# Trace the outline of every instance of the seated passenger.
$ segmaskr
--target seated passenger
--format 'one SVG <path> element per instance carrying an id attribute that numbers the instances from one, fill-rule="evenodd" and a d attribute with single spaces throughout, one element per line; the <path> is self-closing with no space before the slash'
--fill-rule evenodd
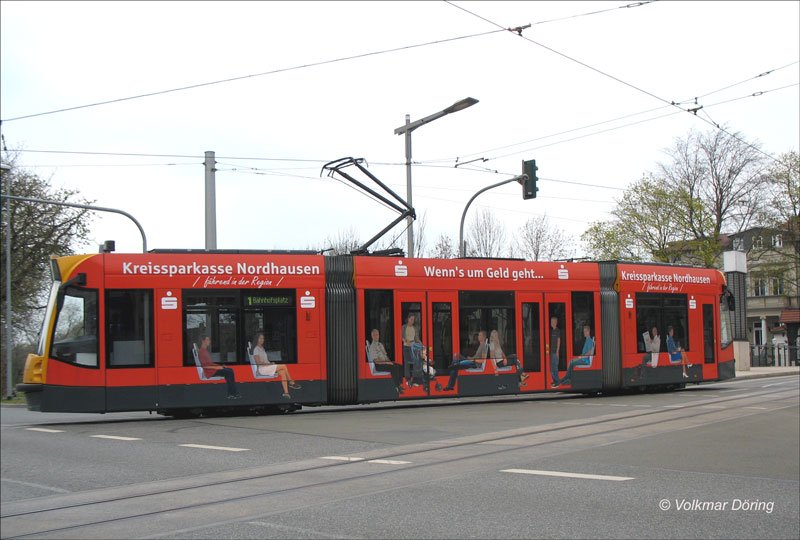
<path id="1" fill-rule="evenodd" d="M 683 378 L 688 378 L 687 367 L 688 362 L 684 351 L 674 340 L 674 330 L 673 326 L 667 326 L 667 332 L 666 345 L 671 363 L 680 362 L 682 366 L 682 374 Z"/>
<path id="2" fill-rule="evenodd" d="M 458 376 L 458 371 L 462 369 L 473 369 L 478 367 L 486 361 L 488 356 L 488 345 L 485 331 L 481 330 L 478 334 L 478 345 L 477 349 L 472 357 L 466 357 L 460 354 L 456 355 L 449 367 L 450 375 L 447 386 L 443 390 L 448 391 L 453 390 Z"/>
<path id="3" fill-rule="evenodd" d="M 425 391 L 429 391 L 429 384 L 431 380 L 436 381 L 435 377 L 437 372 L 436 371 L 433 360 L 428 358 L 427 349 L 423 344 L 419 350 L 423 375 L 423 384 Z M 438 390 L 443 390 L 440 384 L 436 382 L 435 387 Z"/>
<path id="4" fill-rule="evenodd" d="M 521 364 L 517 357 L 513 354 L 511 358 L 506 357 L 502 349 L 499 337 L 497 330 L 492 330 L 490 334 L 489 345 L 489 357 L 495 362 L 495 366 L 498 367 L 515 366 L 519 379 L 520 385 L 524 385 L 528 377 L 526 373 L 523 372 Z"/>
<path id="5" fill-rule="evenodd" d="M 368 348 L 369 356 L 374 364 L 376 371 L 383 372 L 387 372 L 391 373 L 395 388 L 399 394 L 403 393 L 402 383 L 403 375 L 403 366 L 392 362 L 388 355 L 384 346 L 380 340 L 380 334 L 378 329 L 372 329 L 371 334 L 372 340 Z"/>
<path id="6" fill-rule="evenodd" d="M 251 354 L 258 365 L 258 372 L 262 375 L 272 375 L 276 373 L 280 376 L 283 389 L 282 399 L 291 399 L 288 388 L 299 389 L 302 387 L 291 379 L 287 366 L 283 364 L 275 364 L 270 361 L 264 348 L 265 338 L 264 334 L 260 332 L 255 336 L 254 342 L 256 343 Z"/>
<path id="7" fill-rule="evenodd" d="M 229 367 L 214 363 L 209 350 L 211 343 L 211 338 L 207 335 L 202 335 L 200 342 L 200 346 L 198 352 L 198 360 L 202 367 L 205 377 L 224 376 L 227 386 L 227 399 L 238 399 L 242 397 L 237 390 L 234 371 Z"/>
<path id="8" fill-rule="evenodd" d="M 584 325 L 583 329 L 584 337 L 584 344 L 582 349 L 581 356 L 570 361 L 565 377 L 559 382 L 553 385 L 553 387 L 570 383 L 571 376 L 576 366 L 587 366 L 591 364 L 591 358 L 595 353 L 595 343 L 591 335 L 591 329 L 589 325 Z"/>

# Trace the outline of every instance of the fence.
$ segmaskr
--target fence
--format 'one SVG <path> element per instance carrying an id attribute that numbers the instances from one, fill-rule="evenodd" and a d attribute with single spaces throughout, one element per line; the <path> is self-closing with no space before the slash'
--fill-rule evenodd
<path id="1" fill-rule="evenodd" d="M 751 366 L 785 366 L 800 365 L 800 350 L 797 346 L 783 345 L 751 345 Z"/>

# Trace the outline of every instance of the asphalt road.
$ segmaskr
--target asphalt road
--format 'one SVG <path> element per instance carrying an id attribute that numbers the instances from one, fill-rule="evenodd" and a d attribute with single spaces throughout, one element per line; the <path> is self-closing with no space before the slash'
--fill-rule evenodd
<path id="1" fill-rule="evenodd" d="M 65 538 L 800 538 L 800 377 L 790 376 L 694 386 L 680 392 L 591 398 L 561 395 L 307 409 L 290 415 L 171 420 L 144 413 L 102 415 L 65 415 L 34 413 L 20 408 L 2 407 L 1 538 Z"/>

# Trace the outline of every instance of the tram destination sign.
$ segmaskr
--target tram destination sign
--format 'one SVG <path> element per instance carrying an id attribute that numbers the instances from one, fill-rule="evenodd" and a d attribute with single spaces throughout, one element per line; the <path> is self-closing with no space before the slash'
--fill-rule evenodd
<path id="1" fill-rule="evenodd" d="M 245 296 L 245 305 L 254 307 L 263 306 L 267 307 L 286 306 L 294 306 L 294 297 L 290 295 L 279 295 L 275 296 Z"/>

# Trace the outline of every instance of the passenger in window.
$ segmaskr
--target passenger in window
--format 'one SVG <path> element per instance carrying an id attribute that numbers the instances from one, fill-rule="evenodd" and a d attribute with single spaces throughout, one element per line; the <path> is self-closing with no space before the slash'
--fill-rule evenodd
<path id="1" fill-rule="evenodd" d="M 423 374 L 423 378 L 425 391 L 429 391 L 429 385 L 430 381 L 435 381 L 436 373 L 433 360 L 428 358 L 427 347 L 421 345 L 420 355 Z M 438 390 L 442 390 L 441 386 L 437 381 L 434 387 Z"/>
<path id="2" fill-rule="evenodd" d="M 254 341 L 256 344 L 253 349 L 253 357 L 258 366 L 258 372 L 262 375 L 272 375 L 276 373 L 280 376 L 283 389 L 282 399 L 291 399 L 289 392 L 289 388 L 300 390 L 301 386 L 291 379 L 287 366 L 283 364 L 277 364 L 270 361 L 264 347 L 265 337 L 263 333 L 259 332 L 255 337 Z"/>
<path id="3" fill-rule="evenodd" d="M 462 369 L 472 369 L 477 368 L 488 359 L 489 349 L 485 331 L 481 330 L 478 334 L 478 345 L 477 349 L 472 357 L 466 357 L 461 354 L 457 354 L 449 367 L 450 375 L 447 386 L 443 389 L 446 391 L 452 391 L 456 383 L 458 375 L 458 371 Z"/>
<path id="4" fill-rule="evenodd" d="M 409 314 L 406 322 L 401 331 L 403 350 L 404 373 L 409 389 L 418 384 L 413 379 L 421 380 L 421 364 L 412 352 L 412 344 L 421 342 L 417 328 L 415 325 L 416 319 L 415 315 Z"/>
<path id="5" fill-rule="evenodd" d="M 495 362 L 495 366 L 498 367 L 515 366 L 517 375 L 519 376 L 519 381 L 520 385 L 524 385 L 528 377 L 523 371 L 521 364 L 516 355 L 512 355 L 509 359 L 504 353 L 501 344 L 498 331 L 496 330 L 492 330 L 489 339 L 489 357 Z"/>
<path id="6" fill-rule="evenodd" d="M 372 329 L 371 334 L 372 340 L 368 348 L 369 356 L 368 360 L 373 362 L 375 366 L 375 370 L 379 372 L 387 372 L 391 373 L 395 386 L 396 391 L 401 395 L 403 392 L 402 384 L 403 376 L 403 366 L 392 362 L 383 344 L 380 340 L 380 334 L 378 329 Z"/>
<path id="7" fill-rule="evenodd" d="M 642 335 L 644 341 L 644 345 L 646 353 L 643 357 L 642 363 L 638 368 L 638 377 L 644 377 L 646 367 L 657 367 L 660 350 L 661 340 L 658 329 L 654 324 L 649 331 L 645 331 Z"/>
<path id="8" fill-rule="evenodd" d="M 687 360 L 684 349 L 674 340 L 674 330 L 673 326 L 668 326 L 667 331 L 666 345 L 670 360 L 671 363 L 681 362 L 682 368 L 682 374 L 683 378 L 688 378 L 689 376 L 687 372 L 687 365 L 691 367 Z"/>
<path id="9" fill-rule="evenodd" d="M 570 384 L 573 371 L 578 366 L 587 366 L 591 365 L 591 358 L 595 353 L 595 342 L 591 335 L 591 327 L 588 325 L 584 325 L 583 328 L 584 342 L 580 356 L 570 361 L 565 377 L 556 385 L 554 387 L 562 385 Z"/>
<path id="10" fill-rule="evenodd" d="M 559 372 L 558 368 L 561 343 L 561 332 L 558 326 L 558 317 L 552 315 L 551 319 L 550 338 L 550 364 L 552 380 L 552 388 L 555 388 L 559 386 Z"/>
<path id="11" fill-rule="evenodd" d="M 198 359 L 202 367 L 206 377 L 224 376 L 227 386 L 227 399 L 240 399 L 241 397 L 237 390 L 234 373 L 231 368 L 214 363 L 209 350 L 211 343 L 211 338 L 207 335 L 201 336 L 200 346 L 198 353 Z"/>

